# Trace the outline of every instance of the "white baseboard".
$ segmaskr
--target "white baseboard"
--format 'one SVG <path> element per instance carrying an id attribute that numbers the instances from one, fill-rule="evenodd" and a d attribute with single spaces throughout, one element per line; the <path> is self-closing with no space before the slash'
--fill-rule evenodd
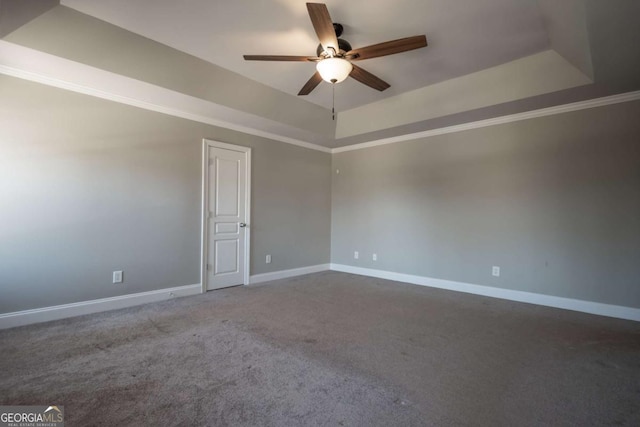
<path id="1" fill-rule="evenodd" d="M 309 266 L 305 267 L 286 270 L 282 270 L 278 271 L 260 274 L 250 276 L 250 284 L 253 284 L 282 279 L 287 278 L 313 273 L 329 270 L 331 264 L 321 264 L 319 265 Z"/>
<path id="2" fill-rule="evenodd" d="M 330 270 L 379 278 L 425 286 L 498 298 L 503 299 L 552 307 L 629 320 L 640 321 L 640 309 L 561 297 L 473 284 L 399 273 L 373 269 L 357 267 L 331 263 Z"/>
<path id="3" fill-rule="evenodd" d="M 361 275 L 467 293 L 582 312 L 627 320 L 640 321 L 640 309 L 561 297 L 452 281 L 446 280 L 331 263 L 266 273 L 250 276 L 250 283 L 255 284 L 329 270 Z M 0 329 L 3 329 L 82 315 L 123 308 L 201 293 L 201 284 L 188 285 L 114 297 L 55 306 L 2 314 L 0 314 Z"/>
<path id="4" fill-rule="evenodd" d="M 0 314 L 0 329 L 4 329 L 19 326 L 48 321 L 111 310 L 124 308 L 147 303 L 160 301 L 177 297 L 199 294 L 201 293 L 201 284 L 194 284 L 183 286 L 156 290 L 152 291 L 106 298 L 35 309 L 9 313 L 4 314 Z"/>

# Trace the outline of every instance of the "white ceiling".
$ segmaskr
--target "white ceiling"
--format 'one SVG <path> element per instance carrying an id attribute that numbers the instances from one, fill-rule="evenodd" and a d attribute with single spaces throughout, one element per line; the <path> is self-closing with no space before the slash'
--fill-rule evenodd
<path id="1" fill-rule="evenodd" d="M 548 49 L 551 45 L 537 0 L 375 0 L 345 1 L 327 0 L 327 5 L 334 21 L 342 23 L 345 28 L 343 36 L 354 48 L 413 35 L 426 34 L 429 44 L 427 48 L 386 57 L 362 61 L 359 65 L 390 83 L 391 88 L 381 93 L 350 79 L 336 87 L 336 109 L 342 111 L 501 64 Z M 305 0 L 242 0 L 228 1 L 194 0 L 178 2 L 171 0 L 62 0 L 62 4 L 213 63 L 282 91 L 295 95 L 315 70 L 313 63 L 247 62 L 242 59 L 242 54 L 269 54 L 314 55 L 318 42 L 306 11 Z M 325 107 L 331 106 L 331 89 L 329 84 L 322 84 L 305 99 Z"/>

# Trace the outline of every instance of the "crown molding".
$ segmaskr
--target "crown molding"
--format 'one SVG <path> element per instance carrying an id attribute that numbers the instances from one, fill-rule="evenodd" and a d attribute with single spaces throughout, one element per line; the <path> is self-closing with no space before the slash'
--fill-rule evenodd
<path id="1" fill-rule="evenodd" d="M 291 137 L 244 124 L 240 124 L 221 118 L 233 114 L 239 114 L 263 127 L 274 126 L 269 121 L 197 98 L 137 80 L 75 62 L 0 40 L 0 73 L 11 76 L 144 109 L 199 122 L 235 131 L 327 153 L 333 154 L 397 143 L 525 120 L 633 101 L 640 100 L 640 91 L 630 92 L 524 112 L 456 125 L 384 138 L 341 147 L 329 148 L 303 139 Z"/>
<path id="2" fill-rule="evenodd" d="M 424 138 L 498 125 L 536 118 L 560 114 L 621 103 L 640 100 L 640 91 L 635 91 L 566 104 L 488 119 L 456 125 L 424 131 L 370 141 L 366 142 L 332 149 L 332 154 L 363 149 L 385 145 L 403 142 Z"/>
<path id="3" fill-rule="evenodd" d="M 331 152 L 330 148 L 300 139 L 265 130 L 274 127 L 290 127 L 251 114 L 238 111 L 211 102 L 107 71 L 0 40 L 0 73 L 30 81 L 132 106 L 248 134 L 327 153 Z M 236 116 L 236 123 L 224 118 Z M 237 121 L 256 125 L 237 124 Z"/>

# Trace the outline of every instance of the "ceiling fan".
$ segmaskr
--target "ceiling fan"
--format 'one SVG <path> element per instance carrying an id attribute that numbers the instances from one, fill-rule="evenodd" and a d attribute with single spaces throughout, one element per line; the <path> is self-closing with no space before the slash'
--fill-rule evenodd
<path id="1" fill-rule="evenodd" d="M 323 80 L 332 83 L 338 83 L 350 77 L 376 90 L 383 91 L 390 87 L 389 84 L 372 74 L 352 63 L 352 61 L 356 61 L 384 56 L 421 48 L 427 46 L 426 35 L 409 37 L 368 46 L 363 48 L 353 49 L 347 41 L 340 38 L 344 27 L 340 24 L 333 23 L 325 3 L 306 3 L 308 11 L 313 26 L 320 42 L 316 52 L 316 56 L 257 55 L 244 55 L 244 60 L 265 61 L 287 61 L 316 62 L 316 72 L 303 86 L 298 95 L 308 95 Z"/>

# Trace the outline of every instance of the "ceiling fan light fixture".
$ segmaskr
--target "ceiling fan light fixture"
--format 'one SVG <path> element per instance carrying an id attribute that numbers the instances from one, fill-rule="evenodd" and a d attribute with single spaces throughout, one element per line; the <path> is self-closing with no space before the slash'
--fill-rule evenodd
<path id="1" fill-rule="evenodd" d="M 350 43 L 340 37 L 344 28 L 341 24 L 333 23 L 325 3 L 306 3 L 308 13 L 317 36 L 320 43 L 316 49 L 316 56 L 266 55 L 244 55 L 244 60 L 257 61 L 278 61 L 317 62 L 316 71 L 304 85 L 297 95 L 301 96 L 308 95 L 324 80 L 330 83 L 338 83 L 350 77 L 367 86 L 379 91 L 383 91 L 389 88 L 389 84 L 358 66 L 352 65 L 350 61 L 359 61 L 365 59 L 382 57 L 425 47 L 427 46 L 426 35 L 414 36 L 375 44 L 352 50 Z"/>
<path id="2" fill-rule="evenodd" d="M 348 61 L 342 58 L 335 57 L 331 57 L 322 60 L 316 64 L 316 68 L 322 79 L 330 83 L 339 83 L 345 80 L 351 72 L 353 68 L 352 64 Z"/>

